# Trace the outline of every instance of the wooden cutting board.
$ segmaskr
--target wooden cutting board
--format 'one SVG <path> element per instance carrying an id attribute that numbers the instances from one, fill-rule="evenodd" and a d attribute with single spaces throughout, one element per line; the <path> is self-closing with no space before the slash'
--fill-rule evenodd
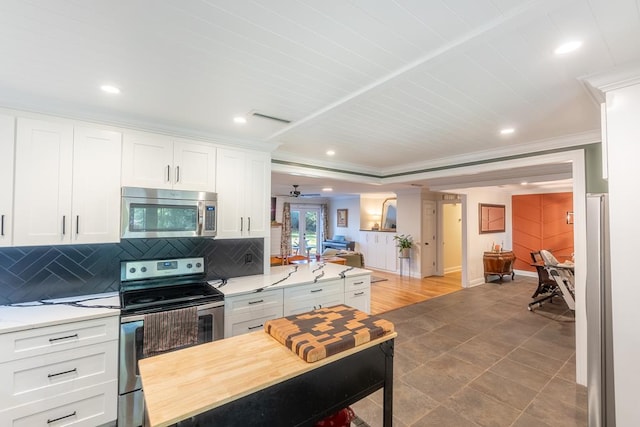
<path id="1" fill-rule="evenodd" d="M 333 307 L 322 308 L 301 314 L 270 320 L 265 323 L 265 331 L 300 357 L 307 362 L 314 362 L 381 337 L 394 331 L 394 325 L 390 322 L 375 316 L 371 316 L 354 308 L 344 305 L 331 306 Z"/>

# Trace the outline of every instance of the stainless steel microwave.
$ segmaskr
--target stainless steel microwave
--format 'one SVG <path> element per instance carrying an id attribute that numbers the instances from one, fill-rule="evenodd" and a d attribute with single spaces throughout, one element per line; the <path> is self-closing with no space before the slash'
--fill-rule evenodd
<path id="1" fill-rule="evenodd" d="M 215 237 L 217 232 L 217 194 L 208 192 L 139 188 L 135 187 L 123 187 L 121 205 L 121 238 L 158 238 L 181 237 Z"/>

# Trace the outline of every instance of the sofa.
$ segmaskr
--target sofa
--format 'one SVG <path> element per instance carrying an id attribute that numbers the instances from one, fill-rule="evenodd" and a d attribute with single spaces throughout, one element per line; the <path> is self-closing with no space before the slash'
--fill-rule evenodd
<path id="1" fill-rule="evenodd" d="M 363 254 L 359 252 L 353 252 L 334 249 L 330 248 L 324 250 L 322 255 L 325 257 L 338 257 L 346 259 L 345 265 L 350 266 L 361 268 L 365 267 Z"/>
<path id="2" fill-rule="evenodd" d="M 355 241 L 348 241 L 342 236 L 334 236 L 333 239 L 324 240 L 322 243 L 322 249 L 323 251 L 329 248 L 333 249 L 353 251 L 355 248 Z"/>

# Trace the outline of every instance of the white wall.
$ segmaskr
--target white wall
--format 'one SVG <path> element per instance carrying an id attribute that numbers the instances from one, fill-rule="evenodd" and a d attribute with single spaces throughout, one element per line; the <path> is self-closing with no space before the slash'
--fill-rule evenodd
<path id="1" fill-rule="evenodd" d="M 411 235 L 414 243 L 411 253 L 411 270 L 409 275 L 413 277 L 422 277 L 421 264 L 420 260 L 422 255 L 421 250 L 423 242 L 421 240 L 421 229 L 422 203 L 423 197 L 422 190 L 418 189 L 398 192 L 397 201 L 397 234 Z"/>
<path id="2" fill-rule="evenodd" d="M 640 198 L 636 196 L 640 173 L 635 161 L 640 155 L 640 83 L 606 93 L 606 113 L 607 121 L 609 193 L 611 288 L 616 418 L 616 426 L 621 427 L 640 425 L 640 406 L 638 402 L 638 386 L 640 378 L 640 310 L 638 306 L 640 299 L 640 286 L 636 269 L 640 223 L 638 216 L 640 209 Z"/>
<path id="3" fill-rule="evenodd" d="M 493 244 L 499 244 L 507 250 L 511 249 L 512 242 L 511 199 L 510 193 L 491 188 L 480 188 L 478 189 L 469 189 L 462 191 L 466 196 L 463 208 L 466 226 L 466 232 L 463 238 L 463 265 L 465 253 L 467 270 L 463 271 L 463 286 L 466 287 L 479 285 L 484 283 L 483 255 L 485 251 L 490 251 Z M 506 232 L 479 234 L 479 203 L 498 204 L 505 205 L 506 210 L 505 227 Z"/>
<path id="4" fill-rule="evenodd" d="M 360 222 L 361 211 L 360 208 L 360 196 L 353 196 L 355 197 L 335 198 L 329 202 L 329 233 L 331 238 L 337 235 L 343 235 L 348 240 L 357 242 L 359 238 Z M 337 227 L 337 209 L 348 209 L 347 227 Z M 358 250 L 358 245 L 356 242 L 356 250 Z"/>

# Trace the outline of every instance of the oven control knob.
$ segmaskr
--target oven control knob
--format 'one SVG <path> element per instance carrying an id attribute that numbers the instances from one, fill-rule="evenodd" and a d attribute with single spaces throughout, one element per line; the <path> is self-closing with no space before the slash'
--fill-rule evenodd
<path id="1" fill-rule="evenodd" d="M 196 262 L 196 267 L 199 268 L 203 265 L 202 264 L 198 262 L 197 264 Z"/>
<path id="2" fill-rule="evenodd" d="M 133 267 L 129 269 L 129 272 L 133 274 L 134 273 L 136 272 L 136 268 Z"/>
<path id="3" fill-rule="evenodd" d="M 189 263 L 185 266 L 189 269 L 190 269 L 194 266 L 190 263 Z"/>
<path id="4" fill-rule="evenodd" d="M 143 272 L 143 273 L 147 271 L 147 268 L 143 266 L 142 268 L 141 266 L 141 272 Z"/>

